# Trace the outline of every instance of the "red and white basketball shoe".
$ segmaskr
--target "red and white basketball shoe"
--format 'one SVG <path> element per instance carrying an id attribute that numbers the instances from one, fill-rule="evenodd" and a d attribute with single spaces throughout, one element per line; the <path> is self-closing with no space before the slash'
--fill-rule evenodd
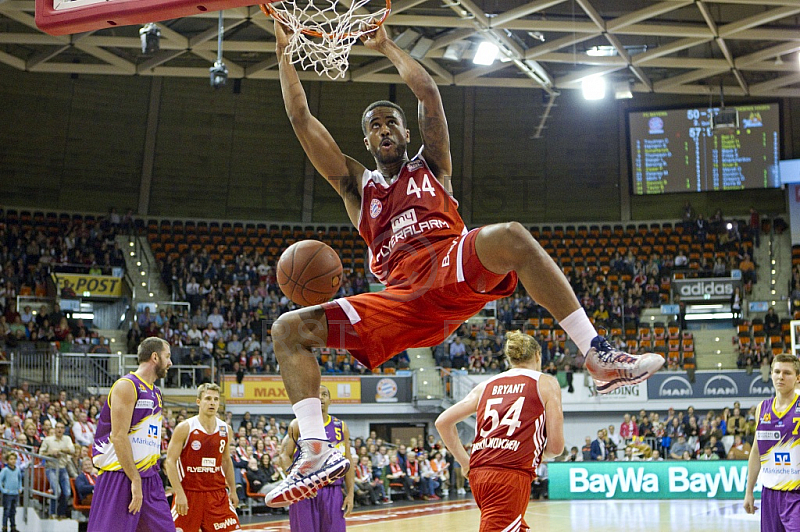
<path id="1" fill-rule="evenodd" d="M 591 348 L 586 355 L 585 365 L 595 382 L 598 393 L 603 394 L 608 393 L 621 386 L 637 384 L 646 380 L 660 369 L 665 361 L 663 357 L 655 353 L 647 353 L 640 355 L 634 355 L 615 349 L 603 336 L 598 336 L 592 339 Z"/>

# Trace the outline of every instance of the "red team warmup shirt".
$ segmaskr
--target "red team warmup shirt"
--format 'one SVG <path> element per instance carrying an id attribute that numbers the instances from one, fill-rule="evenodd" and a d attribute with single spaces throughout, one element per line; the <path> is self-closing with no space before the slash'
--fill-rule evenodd
<path id="1" fill-rule="evenodd" d="M 540 461 L 546 442 L 545 414 L 544 405 L 538 387 L 541 372 L 518 368 L 500 374 L 489 380 L 479 400 L 477 412 L 478 421 L 470 459 L 470 481 L 476 501 L 481 511 L 480 532 L 513 532 L 529 530 L 524 518 L 530 495 L 530 485 Z"/>
<path id="2" fill-rule="evenodd" d="M 477 413 L 478 421 L 470 459 L 470 468 L 474 469 L 486 466 L 507 468 L 534 474 L 540 462 L 546 439 L 544 404 L 539 394 L 538 380 L 542 373 L 530 370 L 517 368 L 500 374 L 488 381 L 479 401 Z"/>
<path id="3" fill-rule="evenodd" d="M 478 230 L 468 232 L 457 210 L 458 204 L 435 176 L 419 153 L 402 167 L 396 179 L 389 183 L 379 171 L 365 171 L 361 179 L 361 208 L 358 223 L 359 232 L 369 247 L 370 270 L 388 288 L 381 292 L 362 294 L 336 300 L 324 305 L 329 327 L 327 346 L 346 349 L 369 368 L 377 367 L 393 355 L 410 347 L 426 347 L 439 344 L 466 319 L 477 313 L 488 302 L 513 293 L 517 280 L 516 274 L 498 275 L 485 269 L 477 258 L 474 243 Z"/>
<path id="4" fill-rule="evenodd" d="M 189 435 L 182 450 L 178 463 L 178 471 L 184 491 L 206 491 L 225 490 L 226 486 L 225 478 L 222 469 L 222 461 L 223 453 L 227 453 L 228 428 L 226 423 L 220 419 L 216 419 L 217 426 L 214 432 L 210 434 L 206 433 L 197 416 L 189 418 Z"/>
<path id="5" fill-rule="evenodd" d="M 185 516 L 178 515 L 173 502 L 172 514 L 177 532 L 201 531 L 228 532 L 241 530 L 236 512 L 231 505 L 226 488 L 226 482 L 222 467 L 222 459 L 225 454 L 230 452 L 228 448 L 228 425 L 223 421 L 216 418 L 216 426 L 213 432 L 207 433 L 200 423 L 199 416 L 188 418 L 189 433 L 177 463 L 180 480 L 187 497 L 189 512 Z"/>

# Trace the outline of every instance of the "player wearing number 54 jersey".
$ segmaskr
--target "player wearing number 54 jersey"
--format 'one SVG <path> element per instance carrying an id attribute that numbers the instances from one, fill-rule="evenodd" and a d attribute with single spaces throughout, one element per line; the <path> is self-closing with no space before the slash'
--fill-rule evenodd
<path id="1" fill-rule="evenodd" d="M 758 407 L 755 441 L 750 454 L 748 466 L 748 480 L 745 493 L 744 508 L 749 513 L 754 513 L 755 507 L 753 492 L 759 476 L 763 487 L 761 501 L 761 532 L 800 532 L 800 395 L 794 389 L 800 381 L 800 361 L 796 356 L 788 354 L 778 354 L 772 362 L 771 378 L 776 391 L 776 396 L 761 402 Z"/>
<path id="2" fill-rule="evenodd" d="M 539 461 L 561 455 L 564 445 L 560 387 L 553 377 L 541 373 L 541 348 L 533 338 L 518 331 L 508 332 L 504 350 L 513 368 L 477 385 L 465 398 L 449 408 L 438 417 L 436 426 L 444 443 L 461 465 L 463 474 L 469 478 L 474 497 L 481 511 L 480 532 L 513 532 L 529 530 L 524 518 L 530 496 L 530 489 Z M 459 438 L 456 424 L 476 412 L 478 417 L 471 458 L 466 452 Z"/>
<path id="3" fill-rule="evenodd" d="M 199 414 L 180 423 L 176 428 L 170 441 L 165 462 L 166 470 L 174 492 L 172 515 L 178 532 L 212 532 L 241 530 L 235 509 L 238 504 L 233 467 L 229 448 L 230 427 L 216 416 L 219 407 L 220 391 L 219 385 L 208 383 L 198 387 L 197 400 Z"/>

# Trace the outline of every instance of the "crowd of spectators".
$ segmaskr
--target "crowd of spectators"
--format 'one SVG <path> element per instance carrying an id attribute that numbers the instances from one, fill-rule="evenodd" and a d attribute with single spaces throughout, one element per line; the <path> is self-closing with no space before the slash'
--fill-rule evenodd
<path id="1" fill-rule="evenodd" d="M 122 252 L 116 241 L 116 235 L 123 231 L 123 222 L 113 208 L 106 217 L 74 216 L 49 225 L 45 222 L 8 216 L 0 210 L 0 341 L 12 343 L 23 341 L 69 341 L 68 333 L 77 339 L 82 326 L 62 323 L 63 314 L 53 309 L 46 312 L 41 308 L 32 309 L 29 305 L 17 309 L 17 296 L 48 297 L 48 284 L 52 273 L 78 273 L 92 275 L 111 275 L 113 268 L 124 268 L 125 264 Z M 70 286 L 65 285 L 61 297 L 75 297 Z"/>
<path id="2" fill-rule="evenodd" d="M 24 472 L 28 467 L 42 465 L 32 453 L 52 457 L 44 463 L 47 485 L 39 488 L 52 489 L 56 497 L 50 508 L 51 517 L 68 517 L 72 496 L 69 479 L 73 479 L 81 505 L 89 505 L 97 472 L 89 459 L 99 415 L 106 397 L 92 396 L 71 396 L 65 391 L 51 394 L 22 382 L 18 388 L 9 387 L 6 377 L 0 375 L 0 435 L 3 452 L 0 461 L 0 468 L 4 468 L 11 453 L 17 458 L 16 466 Z M 385 442 L 373 432 L 367 437 L 356 437 L 350 444 L 356 480 L 356 503 L 362 505 L 390 503 L 393 494 L 411 500 L 437 500 L 451 493 L 465 495 L 466 483 L 458 464 L 434 436 L 411 438 L 407 445 L 399 441 Z M 224 417 L 233 430 L 230 449 L 240 500 L 245 501 L 247 493 L 259 492 L 264 493 L 284 476 L 292 460 L 282 460 L 281 443 L 287 433 L 288 421 L 262 415 L 254 416 L 248 412 L 236 421 L 228 411 Z M 162 459 L 176 425 L 194 414 L 185 409 L 164 409 Z"/>
<path id="3" fill-rule="evenodd" d="M 617 432 L 614 424 L 598 429 L 596 437 L 586 436 L 582 448 L 572 447 L 564 459 L 568 461 L 611 461 L 712 460 L 725 459 L 748 460 L 756 429 L 755 405 L 744 412 L 737 400 L 732 407 L 727 407 L 718 413 L 710 409 L 705 415 L 698 415 L 692 406 L 684 412 L 670 408 L 664 418 L 657 412 L 647 412 L 644 408 L 637 414 L 625 413 Z"/>

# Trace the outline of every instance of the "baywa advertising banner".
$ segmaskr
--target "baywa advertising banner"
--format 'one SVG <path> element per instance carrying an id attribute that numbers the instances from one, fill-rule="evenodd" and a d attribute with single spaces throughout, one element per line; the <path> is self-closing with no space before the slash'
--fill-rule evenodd
<path id="1" fill-rule="evenodd" d="M 747 461 L 716 460 L 712 461 L 608 462 L 556 462 L 548 464 L 550 499 L 570 500 L 581 499 L 743 499 L 747 476 Z M 756 498 L 760 497 L 760 483 L 756 487 Z"/>
<path id="2" fill-rule="evenodd" d="M 649 399 L 663 399 L 686 398 L 709 399 L 724 397 L 736 398 L 741 397 L 767 398 L 775 393 L 771 380 L 766 382 L 762 380 L 760 373 L 753 373 L 749 375 L 744 371 L 738 371 L 720 372 L 695 372 L 695 382 L 691 382 L 685 373 L 676 374 L 665 372 L 654 374 L 647 382 Z"/>

